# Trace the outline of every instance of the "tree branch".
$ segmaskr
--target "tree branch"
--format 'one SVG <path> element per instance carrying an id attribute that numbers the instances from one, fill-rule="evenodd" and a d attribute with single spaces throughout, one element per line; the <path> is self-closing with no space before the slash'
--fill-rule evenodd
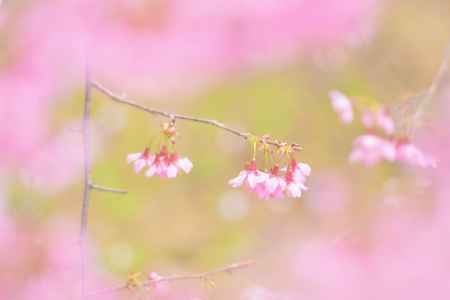
<path id="1" fill-rule="evenodd" d="M 446 48 L 444 52 L 443 59 L 438 70 L 438 71 L 433 79 L 432 83 L 426 91 L 426 97 L 424 101 L 422 103 L 426 104 L 426 102 L 430 100 L 433 97 L 444 78 L 445 75 L 448 71 L 448 66 L 450 58 L 450 43 L 449 43 Z"/>
<path id="2" fill-rule="evenodd" d="M 84 169 L 84 186 L 82 207 L 81 214 L 80 230 L 79 237 L 80 241 L 81 275 L 81 294 L 83 300 L 86 295 L 86 281 L 85 277 L 86 267 L 86 237 L 90 196 L 91 182 L 91 172 L 92 166 L 90 148 L 90 123 L 91 101 L 91 92 L 90 69 L 88 58 L 86 59 L 85 74 L 84 108 L 82 133 L 83 141 Z"/>
<path id="3" fill-rule="evenodd" d="M 230 127 L 216 120 L 211 119 L 201 118 L 167 112 L 158 109 L 150 108 L 127 99 L 125 96 L 118 95 L 113 92 L 99 83 L 94 81 L 91 82 L 93 87 L 106 96 L 115 102 L 129 106 L 153 115 L 164 117 L 173 120 L 182 120 L 205 124 L 215 127 L 228 132 L 242 138 L 246 140 L 253 136 L 255 136 L 248 132 L 243 132 L 236 129 Z M 265 143 L 273 146 L 280 147 L 286 146 L 286 143 L 271 139 L 265 139 Z M 297 144 L 291 144 L 290 146 L 295 150 L 299 150 L 302 148 Z"/>
<path id="4" fill-rule="evenodd" d="M 191 280 L 200 279 L 204 280 L 219 274 L 222 273 L 227 273 L 231 274 L 233 271 L 247 267 L 254 264 L 255 262 L 251 260 L 247 261 L 236 263 L 232 264 L 218 269 L 206 272 L 196 274 L 184 275 L 172 275 L 163 277 L 159 277 L 155 279 L 149 279 L 145 284 L 145 286 L 149 286 L 153 284 L 164 282 L 168 282 L 184 280 Z"/>
<path id="5" fill-rule="evenodd" d="M 91 189 L 103 192 L 116 193 L 121 194 L 125 194 L 129 192 L 126 190 L 114 188 L 106 187 L 102 186 L 92 183 L 91 182 L 90 187 Z"/>
<path id="6" fill-rule="evenodd" d="M 234 271 L 246 268 L 254 264 L 256 261 L 249 260 L 228 265 L 215 270 L 194 274 L 180 275 L 158 276 L 155 278 L 147 278 L 145 282 L 140 282 L 136 276 L 130 276 L 126 283 L 115 287 L 97 291 L 88 294 L 89 297 L 96 296 L 102 294 L 110 293 L 119 291 L 127 289 L 133 289 L 137 287 L 150 287 L 156 284 L 164 282 L 168 282 L 190 280 L 209 280 L 213 277 L 218 275 L 224 273 L 232 274 Z"/>
<path id="7" fill-rule="evenodd" d="M 423 93 L 423 97 L 416 111 L 413 116 L 413 124 L 416 126 L 412 129 L 413 134 L 421 117 L 424 112 L 425 108 L 434 96 L 436 93 L 444 78 L 448 71 L 448 66 L 450 58 L 450 42 L 446 48 L 444 52 L 443 58 L 438 70 L 432 81 L 430 85 Z"/>

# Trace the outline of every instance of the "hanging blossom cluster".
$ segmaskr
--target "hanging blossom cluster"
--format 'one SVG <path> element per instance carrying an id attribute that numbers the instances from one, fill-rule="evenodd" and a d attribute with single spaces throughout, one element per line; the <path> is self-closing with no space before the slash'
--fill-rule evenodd
<path id="1" fill-rule="evenodd" d="M 349 158 L 350 162 L 359 162 L 367 166 L 372 166 L 382 161 L 386 161 L 390 162 L 399 161 L 410 165 L 424 167 L 436 167 L 436 161 L 430 156 L 424 153 L 406 137 L 399 137 L 395 136 L 395 124 L 387 108 L 378 104 L 370 108 L 363 108 L 361 121 L 367 132 L 362 135 L 358 136 L 353 143 L 353 148 Z M 352 100 L 342 93 L 338 91 L 331 91 L 329 95 L 331 102 L 333 108 L 340 118 L 343 123 L 348 124 L 353 121 L 353 109 Z"/>
<path id="2" fill-rule="evenodd" d="M 147 147 L 141 152 L 129 154 L 127 158 L 128 163 L 134 163 L 134 170 L 137 174 L 146 167 L 148 167 L 145 173 L 146 177 L 158 176 L 162 178 L 175 178 L 182 171 L 189 174 L 193 166 L 192 162 L 186 157 L 182 157 L 174 150 L 175 140 L 177 133 L 174 120 L 163 124 L 162 136 L 163 140 L 159 145 L 159 150 L 155 153 L 151 153 L 151 147 Z M 172 152 L 168 149 L 173 149 Z"/>
<path id="3" fill-rule="evenodd" d="M 245 189 L 255 193 L 258 197 L 263 199 L 272 198 L 281 198 L 286 197 L 300 198 L 303 191 L 307 190 L 305 183 L 307 178 L 311 172 L 311 168 L 308 164 L 297 161 L 294 156 L 295 152 L 301 149 L 300 145 L 283 143 L 272 140 L 266 135 L 260 138 L 252 135 L 248 138 L 253 150 L 253 157 L 249 162 L 245 164 L 245 168 L 234 178 L 228 182 L 233 188 L 244 187 Z M 163 128 L 161 136 L 164 139 L 159 143 L 159 147 L 156 153 L 151 153 L 151 146 L 145 148 L 143 152 L 132 153 L 127 156 L 127 161 L 129 164 L 134 163 L 134 172 L 139 173 L 145 168 L 147 168 L 145 174 L 147 177 L 158 176 L 162 178 L 175 178 L 181 171 L 189 174 L 193 166 L 192 162 L 186 157 L 181 157 L 174 149 L 175 143 L 175 139 L 178 134 L 175 127 L 175 119 L 169 122 L 163 124 Z M 264 169 L 259 169 L 257 165 L 256 154 L 258 150 L 264 152 Z M 276 160 L 281 158 L 285 160 L 285 164 L 282 168 Z M 273 163 L 270 168 L 267 167 L 269 158 Z"/>
<path id="4" fill-rule="evenodd" d="M 300 198 L 303 191 L 308 190 L 305 185 L 306 179 L 311 174 L 311 167 L 305 163 L 297 162 L 293 155 L 299 148 L 297 144 L 290 145 L 284 144 L 275 150 L 271 149 L 267 142 L 267 135 L 261 139 L 255 138 L 250 139 L 253 146 L 253 158 L 245 164 L 245 168 L 234 178 L 228 181 L 233 188 L 245 187 L 243 188 L 254 193 L 260 198 L 264 199 L 273 198 L 277 199 L 286 197 Z M 287 159 L 286 166 L 280 168 L 280 163 L 274 163 L 269 169 L 265 168 L 262 170 L 258 168 L 256 158 L 256 149 L 258 148 L 264 152 L 265 160 L 264 165 L 267 165 L 267 158 L 273 159 L 274 155 L 280 155 Z"/>

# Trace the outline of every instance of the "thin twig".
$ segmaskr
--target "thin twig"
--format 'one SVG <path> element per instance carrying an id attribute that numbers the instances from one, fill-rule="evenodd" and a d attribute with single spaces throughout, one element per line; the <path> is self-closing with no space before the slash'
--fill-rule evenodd
<path id="1" fill-rule="evenodd" d="M 434 77 L 432 82 L 429 88 L 427 89 L 425 98 L 423 102 L 422 103 L 426 104 L 426 102 L 430 100 L 433 97 L 441 83 L 444 78 L 444 77 L 448 70 L 448 66 L 450 58 L 450 42 L 444 52 L 443 59 L 441 63 L 437 73 Z"/>
<path id="2" fill-rule="evenodd" d="M 422 93 L 423 97 L 413 116 L 413 122 L 416 126 L 412 128 L 412 133 L 413 135 L 416 128 L 420 118 L 424 112 L 425 108 L 434 96 L 442 82 L 445 76 L 448 71 L 448 66 L 450 58 L 450 42 L 446 48 L 444 52 L 443 59 L 438 70 L 431 83 L 429 87 Z"/>
<path id="3" fill-rule="evenodd" d="M 129 191 L 121 189 L 113 188 L 102 186 L 95 184 L 91 183 L 90 186 L 91 189 L 103 192 L 116 193 L 121 194 L 125 194 Z"/>
<path id="4" fill-rule="evenodd" d="M 88 294 L 88 296 L 95 296 L 101 294 L 111 293 L 127 289 L 132 289 L 136 287 L 150 287 L 156 284 L 164 282 L 168 282 L 190 280 L 207 280 L 213 277 L 222 273 L 226 273 L 230 274 L 237 270 L 249 267 L 256 262 L 252 260 L 229 264 L 228 265 L 215 270 L 195 274 L 179 275 L 159 276 L 155 278 L 148 278 L 145 282 L 141 283 L 133 281 L 133 282 L 128 281 L 128 282 L 122 285 L 93 292 Z"/>
<path id="5" fill-rule="evenodd" d="M 81 270 L 81 294 L 83 300 L 86 295 L 86 280 L 85 276 L 86 268 L 86 237 L 88 217 L 91 183 L 91 172 L 92 166 L 90 148 L 90 123 L 91 101 L 91 93 L 90 70 L 89 62 L 86 58 L 85 75 L 85 84 L 84 103 L 83 126 L 82 130 L 83 142 L 84 168 L 84 188 L 81 215 L 80 234 L 79 232 L 80 244 Z"/>
<path id="6" fill-rule="evenodd" d="M 255 136 L 248 132 L 243 132 L 236 129 L 230 127 L 216 120 L 211 119 L 201 118 L 178 114 L 168 112 L 152 108 L 147 107 L 143 105 L 139 104 L 134 101 L 129 100 L 124 96 L 116 94 L 98 82 L 92 81 L 91 83 L 93 87 L 103 94 L 108 97 L 115 102 L 127 105 L 150 114 L 159 116 L 167 118 L 173 120 L 184 120 L 199 123 L 210 125 L 228 132 L 242 138 L 246 140 L 253 136 Z M 286 146 L 286 143 L 280 142 L 276 140 L 269 139 L 265 139 L 265 143 L 274 146 L 279 147 Z M 292 144 L 291 147 L 295 150 L 299 150 L 302 148 L 297 144 Z"/>
<path id="7" fill-rule="evenodd" d="M 244 268 L 254 264 L 255 262 L 251 260 L 247 261 L 236 263 L 214 270 L 206 272 L 196 274 L 180 275 L 172 275 L 164 277 L 159 277 L 156 279 L 150 279 L 143 285 L 148 286 L 154 284 L 164 282 L 180 281 L 181 280 L 207 279 L 221 273 L 231 273 L 236 270 Z"/>

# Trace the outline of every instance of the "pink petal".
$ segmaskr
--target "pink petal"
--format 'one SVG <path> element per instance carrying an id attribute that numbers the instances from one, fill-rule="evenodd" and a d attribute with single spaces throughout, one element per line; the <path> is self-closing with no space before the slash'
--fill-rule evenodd
<path id="1" fill-rule="evenodd" d="M 247 171 L 243 170 L 245 171 L 241 171 L 238 176 L 230 180 L 229 180 L 228 184 L 232 186 L 234 188 L 240 187 L 243 183 L 247 176 Z"/>
<path id="2" fill-rule="evenodd" d="M 387 141 L 382 146 L 382 150 L 383 156 L 386 160 L 390 161 L 394 161 L 397 155 L 397 153 L 395 145 L 391 142 Z"/>
<path id="3" fill-rule="evenodd" d="M 255 188 L 256 185 L 260 182 L 262 182 L 258 180 L 258 176 L 253 172 L 249 172 L 251 173 L 247 176 L 247 182 L 249 186 L 251 189 Z"/>
<path id="4" fill-rule="evenodd" d="M 156 168 L 155 165 L 151 165 L 147 171 L 146 170 L 145 176 L 150 177 L 154 176 L 156 172 Z"/>
<path id="5" fill-rule="evenodd" d="M 308 176 L 309 176 L 311 172 L 311 168 L 308 164 L 304 163 L 299 163 L 298 162 L 297 167 L 301 172 L 303 175 Z"/>
<path id="6" fill-rule="evenodd" d="M 145 167 L 147 163 L 146 160 L 142 159 L 138 159 L 135 163 L 134 166 L 134 170 L 137 174 L 138 173 Z"/>
<path id="7" fill-rule="evenodd" d="M 155 155 L 149 155 L 148 160 L 147 158 L 147 163 L 148 165 L 152 165 L 155 161 L 156 157 Z"/>
<path id="8" fill-rule="evenodd" d="M 266 173 L 258 170 L 256 172 L 256 178 L 255 178 L 257 183 L 261 183 L 265 181 L 269 178 L 269 174 Z"/>
<path id="9" fill-rule="evenodd" d="M 395 125 L 393 120 L 386 111 L 385 109 L 381 109 L 377 115 L 377 122 L 378 126 L 384 130 L 386 134 L 390 135 L 394 133 L 395 129 Z"/>
<path id="10" fill-rule="evenodd" d="M 191 170 L 193 166 L 192 162 L 187 158 L 182 158 L 177 161 L 177 166 L 182 169 L 185 173 L 189 173 Z"/>
<path id="11" fill-rule="evenodd" d="M 266 186 L 269 193 L 273 193 L 278 187 L 279 185 L 279 181 L 277 177 L 273 177 L 266 180 L 265 185 Z"/>
<path id="12" fill-rule="evenodd" d="M 372 128 L 374 125 L 375 121 L 375 117 L 373 113 L 374 112 L 369 111 L 365 111 L 362 116 L 362 118 L 361 120 L 363 124 L 366 128 Z"/>
<path id="13" fill-rule="evenodd" d="M 178 169 L 174 164 L 170 164 L 167 169 L 166 172 L 167 179 L 168 178 L 174 178 L 176 177 L 178 173 Z"/>
<path id="14" fill-rule="evenodd" d="M 352 122 L 353 120 L 353 111 L 349 110 L 350 111 L 345 111 L 340 114 L 341 121 L 345 124 L 348 124 Z"/>
<path id="15" fill-rule="evenodd" d="M 156 173 L 162 178 L 167 178 L 168 176 L 167 174 L 168 168 L 167 164 L 163 162 L 161 162 L 156 165 Z"/>
<path id="16" fill-rule="evenodd" d="M 139 159 L 141 157 L 142 153 L 131 153 L 133 154 L 129 154 L 127 157 L 127 162 L 128 164 Z"/>
<path id="17" fill-rule="evenodd" d="M 338 113 L 343 123 L 351 123 L 353 119 L 353 110 L 351 102 L 344 94 L 338 91 L 330 91 L 329 93 L 329 97 L 330 97 L 333 109 Z"/>
<path id="18" fill-rule="evenodd" d="M 296 198 L 300 198 L 302 193 L 299 185 L 294 183 L 292 183 L 287 186 L 287 188 L 288 196 Z"/>

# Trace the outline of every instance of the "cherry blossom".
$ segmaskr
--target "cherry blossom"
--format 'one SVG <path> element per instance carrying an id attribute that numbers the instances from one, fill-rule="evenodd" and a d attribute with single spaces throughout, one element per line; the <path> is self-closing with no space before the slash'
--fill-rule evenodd
<path id="1" fill-rule="evenodd" d="M 396 160 L 396 148 L 394 143 L 390 141 L 375 135 L 371 134 L 365 134 L 356 138 L 353 144 L 353 148 L 349 158 L 350 162 L 360 162 L 367 166 L 372 166 L 379 162 L 383 160 L 392 161 Z"/>
<path id="2" fill-rule="evenodd" d="M 287 184 L 284 178 L 279 175 L 280 168 L 276 164 L 271 170 L 266 180 L 262 182 L 256 186 L 255 191 L 259 197 L 263 199 L 270 198 L 282 198 Z"/>
<path id="3" fill-rule="evenodd" d="M 151 177 L 157 175 L 162 178 L 175 178 L 178 174 L 180 170 L 185 172 L 186 174 L 190 172 L 193 166 L 192 162 L 186 157 L 179 157 L 179 155 L 175 153 L 169 153 L 166 147 L 163 147 L 160 152 L 156 155 L 154 160 L 149 164 L 149 168 L 145 174 L 147 177 Z"/>
<path id="4" fill-rule="evenodd" d="M 308 177 L 309 176 L 311 172 L 311 168 L 308 164 L 304 163 L 299 163 L 294 159 L 292 159 L 290 163 L 294 178 L 298 181 L 303 183 L 306 181 L 306 177 Z"/>
<path id="5" fill-rule="evenodd" d="M 353 109 L 352 104 L 348 97 L 339 91 L 334 90 L 329 92 L 329 96 L 331 100 L 332 106 L 336 113 L 338 113 L 338 114 L 340 118 L 343 123 L 348 124 L 352 122 L 353 120 Z"/>
<path id="6" fill-rule="evenodd" d="M 377 127 L 383 130 L 388 135 L 392 135 L 395 130 L 395 126 L 394 122 L 387 109 L 382 107 L 375 111 L 368 110 L 363 113 L 361 121 L 366 128 L 372 128 Z"/>
<path id="7" fill-rule="evenodd" d="M 396 151 L 397 155 L 396 158 L 398 161 L 402 161 L 411 165 L 414 165 L 422 167 L 436 167 L 436 162 L 434 158 L 425 154 L 418 148 L 414 145 L 409 142 L 401 141 L 397 143 Z"/>
<path id="8" fill-rule="evenodd" d="M 286 195 L 290 197 L 296 198 L 300 198 L 302 194 L 302 190 L 307 190 L 307 188 L 302 181 L 303 177 L 299 177 L 295 175 L 293 170 L 289 170 L 286 174 L 285 179 L 287 184 L 286 189 Z"/>
<path id="9" fill-rule="evenodd" d="M 149 149 L 147 148 L 142 152 L 129 154 L 127 157 L 127 161 L 130 165 L 130 163 L 134 163 L 134 172 L 139 173 L 145 166 L 150 165 L 154 162 L 155 158 L 155 155 L 153 155 L 149 154 Z"/>
<path id="10" fill-rule="evenodd" d="M 245 165 L 245 169 L 240 172 L 237 177 L 232 179 L 228 182 L 233 188 L 237 188 L 243 185 L 253 191 L 258 185 L 264 182 L 268 179 L 269 175 L 266 173 L 257 169 L 256 162 L 257 161 L 253 160 Z"/>

